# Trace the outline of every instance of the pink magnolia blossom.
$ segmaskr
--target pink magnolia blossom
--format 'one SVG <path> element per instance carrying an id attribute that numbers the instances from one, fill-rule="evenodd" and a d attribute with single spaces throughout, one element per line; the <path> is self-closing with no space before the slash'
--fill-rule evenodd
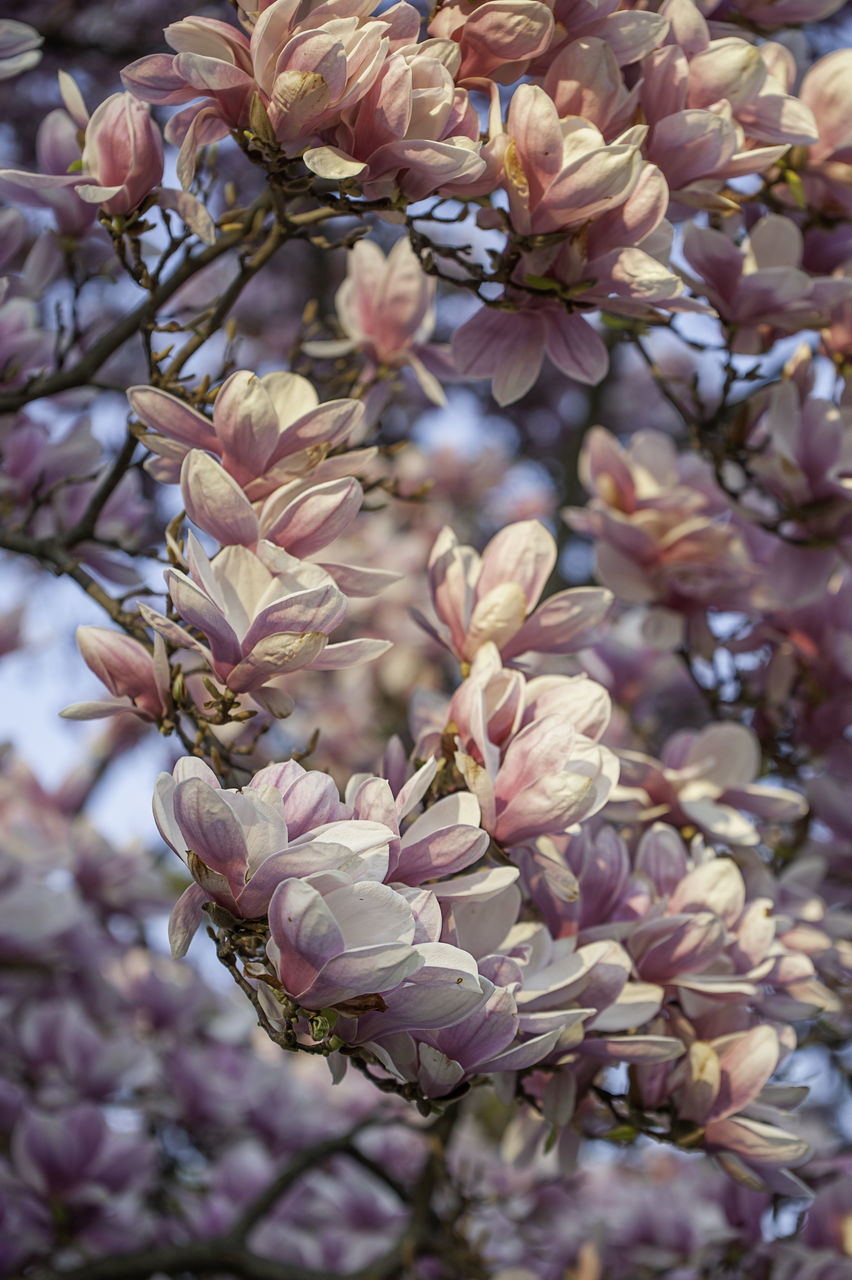
<path id="1" fill-rule="evenodd" d="M 23 171 L 0 170 L 0 194 L 20 204 L 51 209 L 60 233 L 71 236 L 82 236 L 91 228 L 96 216 L 96 208 L 77 195 L 76 185 L 66 182 L 70 167 L 80 161 L 79 127 L 67 110 L 57 109 L 48 113 L 40 123 L 36 136 L 37 176 Z M 41 185 L 33 180 L 39 175 L 61 177 L 64 181 L 58 185 Z"/>
<path id="2" fill-rule="evenodd" d="M 479 651 L 461 693 L 468 689 L 463 703 L 457 694 L 455 701 L 460 718 L 456 764 L 482 808 L 482 825 L 503 845 L 514 846 L 547 834 L 564 832 L 567 827 L 593 815 L 604 805 L 618 777 L 617 760 L 608 749 L 598 746 L 594 738 L 602 732 L 608 718 L 608 699 L 596 697 L 594 683 L 581 678 L 578 683 L 545 677 L 528 683 L 522 699 L 518 699 L 520 675 L 511 674 L 507 698 L 506 680 L 495 645 L 490 644 Z M 512 701 L 518 706 L 512 715 Z"/>
<path id="3" fill-rule="evenodd" d="M 489 847 L 488 834 L 480 829 L 480 809 L 476 798 L 469 793 L 461 792 L 440 798 L 403 827 L 403 821 L 413 813 L 436 774 L 437 762 L 433 757 L 395 795 L 386 779 L 358 775 L 352 778 L 347 786 L 346 799 L 356 817 L 382 822 L 397 833 L 390 846 L 387 881 L 399 885 L 419 886 L 425 881 L 456 874 L 480 859 Z"/>
<path id="4" fill-rule="evenodd" d="M 593 742 L 555 714 L 532 722 L 512 739 L 496 767 L 482 766 L 471 757 L 458 753 L 455 761 L 481 806 L 483 825 L 502 846 L 519 844 L 544 834 L 565 832 L 566 828 L 591 816 L 605 804 L 618 777 L 618 761 L 607 749 Z"/>
<path id="5" fill-rule="evenodd" d="M 349 0 L 312 6 L 306 13 L 295 0 L 275 0 L 256 20 L 250 39 L 226 24 L 206 17 L 189 17 L 167 27 L 164 36 L 177 55 L 155 55 L 140 59 L 123 70 L 123 82 L 142 100 L 168 104 L 184 103 L 200 97 L 202 101 L 171 118 L 167 140 L 181 144 L 178 172 L 185 187 L 191 181 L 197 148 L 227 135 L 229 129 L 250 127 L 250 103 L 258 95 L 277 139 L 288 154 L 297 154 L 369 91 L 392 47 L 406 44 L 418 35 L 419 14 L 402 0 L 379 16 L 372 16 L 370 0 Z"/>
<path id="6" fill-rule="evenodd" d="M 520 1022 L 515 998 L 510 988 L 497 986 L 486 979 L 480 979 L 483 995 L 464 1017 L 434 1031 L 406 1032 L 382 1032 L 382 1017 L 369 1015 L 359 1020 L 358 1035 L 371 1034 L 366 1044 L 399 1080 L 416 1081 L 427 1097 L 442 1097 L 452 1092 L 465 1080 L 475 1075 L 518 1070 L 534 1065 L 551 1053 L 560 1038 L 560 1028 L 554 1028 L 531 1038 L 519 1035 Z M 565 1021 L 570 1022 L 570 1015 L 564 1014 Z"/>
<path id="7" fill-rule="evenodd" d="M 213 772 L 199 760 L 185 756 L 170 774 L 160 774 L 155 788 L 154 815 L 162 837 L 187 865 L 196 883 L 187 890 L 176 904 L 169 927 L 174 955 L 183 955 L 200 920 L 203 902 L 214 900 L 241 919 L 264 917 L 276 887 L 292 877 L 307 877 L 316 872 L 335 873 L 345 882 L 367 880 L 379 883 L 387 872 L 390 830 L 378 822 L 350 819 L 351 810 L 341 804 L 330 778 L 308 773 L 293 762 L 260 770 L 244 790 L 222 790 Z"/>
<path id="8" fill-rule="evenodd" d="M 156 721 L 164 716 L 169 701 L 171 674 L 164 642 L 160 636 L 155 636 L 153 653 L 138 641 L 122 633 L 98 627 L 87 626 L 77 628 L 77 643 L 86 664 L 106 685 L 114 700 L 75 703 L 60 713 L 68 719 L 97 718 L 131 712 L 146 721 Z"/>
<path id="9" fill-rule="evenodd" d="M 86 126 L 82 157 L 83 172 L 88 180 L 76 189 L 83 200 L 99 204 L 109 216 L 126 214 L 135 209 L 160 184 L 163 174 L 163 147 L 160 132 L 147 109 L 129 94 L 123 93 L 108 97 L 97 107 Z"/>
<path id="10" fill-rule="evenodd" d="M 493 640 L 506 662 L 530 651 L 567 653 L 577 645 L 579 637 L 602 618 L 610 604 L 609 593 L 596 589 L 576 589 L 560 592 L 538 605 L 539 599 L 556 561 L 556 546 L 553 537 L 538 520 L 510 524 L 493 537 L 480 557 L 472 547 L 460 545 L 451 529 L 445 527 L 434 544 L 429 561 L 430 586 L 434 608 L 445 628 L 438 632 L 418 614 L 417 621 L 464 663 L 469 663 L 483 644 Z"/>
<path id="11" fill-rule="evenodd" d="M 337 400 L 320 405 L 316 391 L 306 379 L 286 371 L 276 371 L 260 378 L 246 369 L 230 374 L 215 397 L 212 421 L 177 398 L 154 387 L 134 386 L 127 393 L 133 412 L 156 434 L 144 437 L 146 445 L 159 456 L 148 468 L 161 483 L 177 483 L 184 458 L 191 449 L 205 450 L 221 458 L 223 467 L 253 502 L 266 497 L 284 483 L 318 468 L 328 450 L 344 441 L 363 419 L 363 406 L 355 400 Z"/>
<path id="12" fill-rule="evenodd" d="M 767 170 L 789 144 L 808 144 L 817 134 L 810 107 L 788 93 L 796 74 L 793 58 L 780 44 L 752 45 L 734 35 L 711 41 L 707 25 L 692 5 L 673 0 L 664 7 L 671 14 L 675 40 L 644 59 L 641 93 L 642 111 L 651 128 L 645 156 L 663 170 L 676 202 L 672 209 L 681 217 L 688 207 L 729 208 L 719 193 L 723 180 Z"/>
<path id="13" fill-rule="evenodd" d="M 399 191 L 415 202 L 444 187 L 465 189 L 480 179 L 486 166 L 479 153 L 479 120 L 466 91 L 453 83 L 461 55 L 452 41 L 432 40 L 399 48 L 386 61 L 372 87 L 353 108 L 345 112 L 338 126 L 326 131 L 327 143 L 307 149 L 302 158 L 309 169 L 320 177 L 336 180 L 354 178 L 368 198 L 388 197 Z"/>
<path id="14" fill-rule="evenodd" d="M 510 83 L 519 78 L 529 60 L 547 51 L 554 34 L 554 21 L 550 6 L 537 0 L 489 0 L 475 5 L 469 0 L 452 0 L 435 10 L 428 27 L 430 36 L 448 38 L 458 43 L 462 54 L 458 75 L 459 79 L 490 76 L 502 83 Z"/>
<path id="15" fill-rule="evenodd" d="M 554 0 L 550 3 L 556 24 L 556 32 L 553 44 L 548 52 L 552 55 L 566 39 L 570 41 L 590 37 L 602 40 L 611 48 L 619 66 L 627 66 L 643 58 L 661 43 L 669 30 L 669 22 L 662 14 L 624 9 L 620 0 Z M 543 70 L 540 60 L 531 67 L 536 74 Z"/>
<path id="16" fill-rule="evenodd" d="M 852 178 L 852 125 L 850 121 L 848 84 L 852 66 L 852 50 L 839 49 L 818 61 L 805 75 L 800 92 L 801 99 L 812 111 L 817 123 L 818 140 L 809 148 L 801 175 L 805 199 L 809 205 L 832 217 L 848 218 L 852 209 L 850 182 Z"/>
<path id="17" fill-rule="evenodd" d="M 164 160 L 162 136 L 148 109 L 127 93 L 114 94 L 101 103 L 90 118 L 78 86 L 68 74 L 60 72 L 60 87 L 66 111 L 55 111 L 41 127 L 38 157 L 42 170 L 36 173 L 0 169 L 0 190 L 6 190 L 24 203 L 52 208 L 61 231 L 71 227 L 73 235 L 86 230 L 92 219 L 84 214 L 85 204 L 99 205 L 112 217 L 131 214 L 150 197 L 162 207 L 172 209 L 206 243 L 215 241 L 215 227 L 209 213 L 200 201 L 189 193 L 161 187 Z M 82 155 L 78 154 L 78 130 L 83 134 Z"/>
<path id="18" fill-rule="evenodd" d="M 758 221 L 739 248 L 724 233 L 690 223 L 684 233 L 683 254 L 702 280 L 690 282 L 694 290 L 707 296 L 724 322 L 735 327 L 731 350 L 752 354 L 762 351 L 778 329 L 784 332 L 826 325 L 833 307 L 850 298 L 852 280 L 815 277 L 800 269 L 803 245 L 802 233 L 790 219 L 769 213 Z"/>
<path id="19" fill-rule="evenodd" d="M 716 838 L 740 847 L 759 843 L 759 835 L 754 824 L 739 813 L 740 808 L 771 821 L 791 821 L 803 815 L 807 807 L 801 795 L 787 788 L 763 787 L 755 783 L 760 767 L 760 750 L 754 733 L 740 724 L 714 724 L 696 733 L 686 731 L 673 735 L 663 750 L 661 764 L 640 753 L 622 752 L 622 793 L 616 792 L 614 801 L 673 816 L 675 823 L 693 824 Z"/>
<path id="20" fill-rule="evenodd" d="M 592 499 L 587 507 L 567 509 L 563 514 L 574 529 L 594 536 L 597 575 L 622 600 L 632 603 L 655 603 L 689 612 L 701 605 L 718 601 L 726 607 L 745 599 L 755 572 L 744 538 L 728 518 L 728 503 L 701 461 L 693 458 L 685 471 L 670 439 L 658 431 L 637 432 L 626 450 L 604 429 L 596 426 L 588 435 L 580 459 L 580 476 Z"/>
<path id="21" fill-rule="evenodd" d="M 607 373 L 608 357 L 605 344 L 584 316 L 597 309 L 653 318 L 660 312 L 702 308 L 683 296 L 683 283 L 667 266 L 671 230 L 664 221 L 670 195 L 659 168 L 643 162 L 640 150 L 645 131 L 641 126 L 627 130 L 608 145 L 594 124 L 575 116 L 561 121 L 554 103 L 541 87 L 521 86 L 512 98 L 505 133 L 498 131 L 495 111 L 490 144 L 509 197 L 509 215 L 513 228 L 527 235 L 585 223 L 583 236 L 568 236 L 551 246 L 522 253 L 512 281 L 537 287 L 534 297 L 510 286 L 501 297 L 472 316 L 453 335 L 453 355 L 460 372 L 469 377 L 492 377 L 493 393 L 499 403 L 509 403 L 521 397 L 537 379 L 545 352 L 563 373 L 582 382 L 596 383 Z"/>
<path id="22" fill-rule="evenodd" d="M 287 879 L 277 887 L 269 906 L 270 937 L 267 950 L 284 989 L 305 1008 L 319 1009 L 371 996 L 381 1001 L 382 993 L 397 987 L 423 966 L 423 958 L 414 944 L 415 920 L 406 899 L 389 886 L 366 881 L 351 883 L 342 876 L 327 872 L 301 879 Z"/>
<path id="23" fill-rule="evenodd" d="M 550 64 L 542 85 L 554 104 L 560 118 L 580 117 L 595 125 L 609 142 L 629 127 L 638 99 L 639 85 L 627 90 L 618 61 L 611 45 L 601 37 L 585 36 L 564 46 Z"/>
<path id="24" fill-rule="evenodd" d="M 201 450 L 189 450 L 181 469 L 181 490 L 188 517 L 199 527 L 225 545 L 241 545 L 254 549 L 261 539 L 281 547 L 294 557 L 303 558 L 319 550 L 344 533 L 358 514 L 363 496 L 361 485 L 352 477 L 331 480 L 322 484 L 308 485 L 295 481 L 276 490 L 262 503 L 253 506 L 242 489 L 219 462 Z"/>
<path id="25" fill-rule="evenodd" d="M 444 392 L 436 373 L 452 371 L 447 348 L 429 342 L 435 323 L 435 296 L 437 281 L 425 274 L 406 237 L 397 241 L 387 257 L 373 241 L 359 240 L 349 253 L 346 279 L 337 291 L 335 302 L 338 320 L 346 336 L 342 340 L 306 342 L 302 346 L 307 355 L 318 357 L 344 355 L 359 349 L 369 360 L 361 376 L 362 381 L 369 382 L 384 368 L 410 368 L 425 393 L 437 404 L 445 404 Z"/>
<path id="26" fill-rule="evenodd" d="M 43 38 L 36 29 L 25 23 L 10 19 L 1 19 L 0 24 L 0 80 L 12 78 L 34 67 L 41 61 L 42 55 L 40 47 L 43 42 Z"/>
<path id="27" fill-rule="evenodd" d="M 624 203 L 639 180 L 643 164 L 640 148 L 644 130 L 631 130 L 609 145 L 591 122 L 575 117 L 560 121 L 554 101 L 539 86 L 521 85 L 512 96 L 505 127 L 506 139 L 503 154 L 503 184 L 507 192 L 512 225 L 522 236 L 570 229 Z"/>
<path id="28" fill-rule="evenodd" d="M 188 553 L 190 575 L 171 568 L 165 574 L 172 602 L 181 619 L 205 635 L 209 648 L 188 632 L 146 607 L 142 609 L 144 620 L 168 640 L 198 652 L 232 691 L 257 693 L 281 675 L 303 667 L 327 669 L 372 660 L 390 646 L 385 640 L 358 639 L 328 646 L 329 633 L 344 619 L 348 602 L 329 574 L 319 566 L 301 561 L 269 543 L 260 541 L 255 553 L 242 546 L 228 546 L 210 562 L 194 536 L 190 535 Z"/>

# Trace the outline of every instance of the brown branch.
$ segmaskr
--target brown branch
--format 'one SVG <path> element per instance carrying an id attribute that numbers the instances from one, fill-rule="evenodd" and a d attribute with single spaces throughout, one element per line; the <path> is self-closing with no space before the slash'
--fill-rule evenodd
<path id="1" fill-rule="evenodd" d="M 87 385 L 109 357 L 138 331 L 153 323 L 160 308 L 189 280 L 200 271 L 242 243 L 250 232 L 258 214 L 269 207 L 269 198 L 264 194 L 248 211 L 238 226 L 220 235 L 215 243 L 194 256 L 188 255 L 179 267 L 137 307 L 123 317 L 89 349 L 73 367 L 35 378 L 20 389 L 0 393 L 0 414 L 14 413 L 33 401 L 76 387 Z"/>

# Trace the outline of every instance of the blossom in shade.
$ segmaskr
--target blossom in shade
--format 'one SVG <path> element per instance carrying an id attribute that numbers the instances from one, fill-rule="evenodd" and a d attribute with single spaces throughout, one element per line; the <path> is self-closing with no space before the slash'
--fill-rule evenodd
<path id="1" fill-rule="evenodd" d="M 380 821 L 398 833 L 390 846 L 387 880 L 395 884 L 417 886 L 437 878 L 456 874 L 477 861 L 485 854 L 489 843 L 488 833 L 480 829 L 480 809 L 476 797 L 466 792 L 460 792 L 438 799 L 403 828 L 403 822 L 417 807 L 436 774 L 437 762 L 433 756 L 395 795 L 386 779 L 357 775 L 347 785 L 346 798 L 356 817 Z"/>
<path id="2" fill-rule="evenodd" d="M 41 60 L 42 55 L 40 47 L 43 42 L 43 38 L 36 29 L 25 23 L 10 19 L 2 19 L 0 23 L 0 80 L 12 78 L 36 66 Z"/>
<path id="3" fill-rule="evenodd" d="M 111 95 L 98 106 L 86 125 L 82 157 L 82 170 L 88 180 L 76 188 L 80 197 L 88 202 L 98 203 L 109 216 L 126 214 L 137 208 L 162 180 L 164 163 L 162 137 L 147 108 L 127 93 Z"/>
<path id="4" fill-rule="evenodd" d="M 435 323 L 435 296 L 437 281 L 425 274 L 407 238 L 399 239 L 386 257 L 378 245 L 368 240 L 359 240 L 349 253 L 346 279 L 337 291 L 335 302 L 338 320 L 346 336 L 341 340 L 303 342 L 305 354 L 316 357 L 337 357 L 358 349 L 367 357 L 368 363 L 361 376 L 364 381 L 370 381 L 381 369 L 410 368 L 424 391 L 435 403 L 444 404 L 445 398 L 437 373 L 446 376 L 453 371 L 446 348 L 429 342 Z"/>
<path id="5" fill-rule="evenodd" d="M 593 536 L 598 578 L 626 603 L 656 603 L 687 612 L 710 602 L 729 608 L 745 601 L 756 572 L 742 534 L 729 517 L 729 506 L 703 459 L 680 459 L 669 437 L 658 431 L 637 431 L 626 450 L 606 429 L 597 426 L 588 433 L 580 458 L 580 478 L 592 499 L 586 507 L 566 509 L 562 514 L 574 529 Z"/>
<path id="6" fill-rule="evenodd" d="M 684 232 L 683 255 L 701 278 L 691 286 L 710 300 L 724 323 L 732 326 L 731 350 L 746 353 L 760 353 L 776 333 L 826 326 L 833 308 L 851 299 L 852 279 L 812 276 L 801 269 L 803 239 L 800 229 L 788 218 L 769 213 L 760 219 L 739 247 L 724 233 L 690 223 Z"/>
<path id="7" fill-rule="evenodd" d="M 622 765 L 621 788 L 612 799 L 621 812 L 653 812 L 677 823 L 693 824 L 711 836 L 738 846 L 758 844 L 760 836 L 754 824 L 738 812 L 742 809 L 770 821 L 791 821 L 802 816 L 808 808 L 802 796 L 789 788 L 755 785 L 761 762 L 757 738 L 747 727 L 733 723 L 718 723 L 696 732 L 685 731 L 672 736 L 664 747 L 660 763 L 638 752 L 621 752 Z"/>

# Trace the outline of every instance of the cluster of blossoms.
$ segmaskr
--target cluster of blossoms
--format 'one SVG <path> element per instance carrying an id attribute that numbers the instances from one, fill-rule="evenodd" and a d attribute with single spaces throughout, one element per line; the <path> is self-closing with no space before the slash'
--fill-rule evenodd
<path id="1" fill-rule="evenodd" d="M 839 1080 L 852 964 L 851 824 L 847 810 L 851 704 L 852 52 L 813 56 L 791 26 L 839 14 L 842 0 L 448 0 L 426 18 L 408 0 L 261 0 L 225 18 L 182 16 L 164 30 L 168 48 L 122 67 L 123 87 L 90 112 L 68 72 L 30 156 L 2 156 L 0 226 L 0 545 L 76 582 L 111 624 L 78 628 L 80 654 L 109 695 L 67 707 L 69 720 L 111 719 L 96 765 L 49 795 L 10 756 L 0 762 L 0 912 L 4 917 L 5 1078 L 0 1088 L 0 1275 L 60 1271 L 134 1250 L 136 1274 L 353 1274 L 540 1280 L 645 1274 L 840 1280 L 850 1257 L 845 1164 L 818 1098 L 800 1115 L 799 1065 L 810 1053 Z M 168 923 L 172 958 L 155 954 L 156 917 L 172 905 L 141 851 L 117 855 L 78 815 L 103 771 L 153 727 L 180 742 L 154 786 L 154 822 L 185 875 Z M 487 380 L 502 412 L 482 428 L 506 444 L 468 464 L 462 438 L 417 460 L 402 446 L 464 413 L 458 382 Z M 180 964 L 203 922 L 242 996 L 242 1023 Z M 638 1147 L 618 1179 L 622 1216 L 607 1215 L 598 1173 L 576 1174 L 579 1157 L 601 1138 Z M 37 72 L 41 38 L 24 24 L 0 22 L 0 79 Z M 759 1224 L 773 1197 L 815 1198 L 808 1224 L 791 1237 L 764 1241 Z M 647 1177 L 707 1202 L 704 1217 L 649 1222 Z M 17 609 L 0 616 L 0 654 L 23 648 L 26 625 Z M 526 494 L 510 458 L 516 445 L 542 463 Z M 682 1149 L 642 1166 L 644 1137 Z M 331 281 L 323 255 L 346 250 L 346 277 Z M 162 186 L 172 146 L 181 190 Z M 624 372 L 621 409 L 605 375 Z"/>
<path id="2" fill-rule="evenodd" d="M 196 1248 L 220 1235 L 305 1152 L 371 1117 L 371 1091 L 353 1081 L 333 1094 L 322 1079 L 285 1075 L 251 1038 L 233 1003 L 181 965 L 147 948 L 145 935 L 171 894 L 142 848 L 115 849 L 73 813 L 82 779 L 70 779 L 53 794 L 42 789 L 25 766 L 8 755 L 0 773 L 4 840 L 0 858 L 4 1018 L 0 1120 L 4 1151 L 0 1164 L 0 1275 L 12 1278 L 55 1260 L 65 1268 L 98 1255 L 164 1246 Z M 404 1219 L 403 1202 L 362 1165 L 343 1159 L 336 1172 L 334 1224 L 313 1230 L 327 1196 L 325 1171 L 305 1169 L 302 1179 L 269 1203 L 250 1228 L 249 1242 L 261 1254 L 273 1256 L 286 1238 L 289 1259 L 305 1267 L 335 1268 L 342 1256 L 367 1263 L 390 1244 Z M 404 1186 L 417 1174 L 424 1155 L 418 1134 L 393 1128 L 399 1116 L 389 1104 L 385 1127 L 366 1132 L 359 1144 Z M 88 963 L 91 949 L 98 953 L 99 965 Z"/>

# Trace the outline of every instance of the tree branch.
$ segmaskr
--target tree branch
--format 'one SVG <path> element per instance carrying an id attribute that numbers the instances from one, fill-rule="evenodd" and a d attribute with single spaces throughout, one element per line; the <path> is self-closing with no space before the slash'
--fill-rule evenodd
<path id="1" fill-rule="evenodd" d="M 242 243 L 251 230 L 258 213 L 269 208 L 269 196 L 264 193 L 246 213 L 238 226 L 220 235 L 216 242 L 195 256 L 187 256 L 180 266 L 136 308 L 128 313 L 105 333 L 73 367 L 36 378 L 20 389 L 0 393 L 0 414 L 14 413 L 33 401 L 76 387 L 87 385 L 108 358 L 136 333 L 154 321 L 159 310 L 183 285 L 201 270 Z"/>

